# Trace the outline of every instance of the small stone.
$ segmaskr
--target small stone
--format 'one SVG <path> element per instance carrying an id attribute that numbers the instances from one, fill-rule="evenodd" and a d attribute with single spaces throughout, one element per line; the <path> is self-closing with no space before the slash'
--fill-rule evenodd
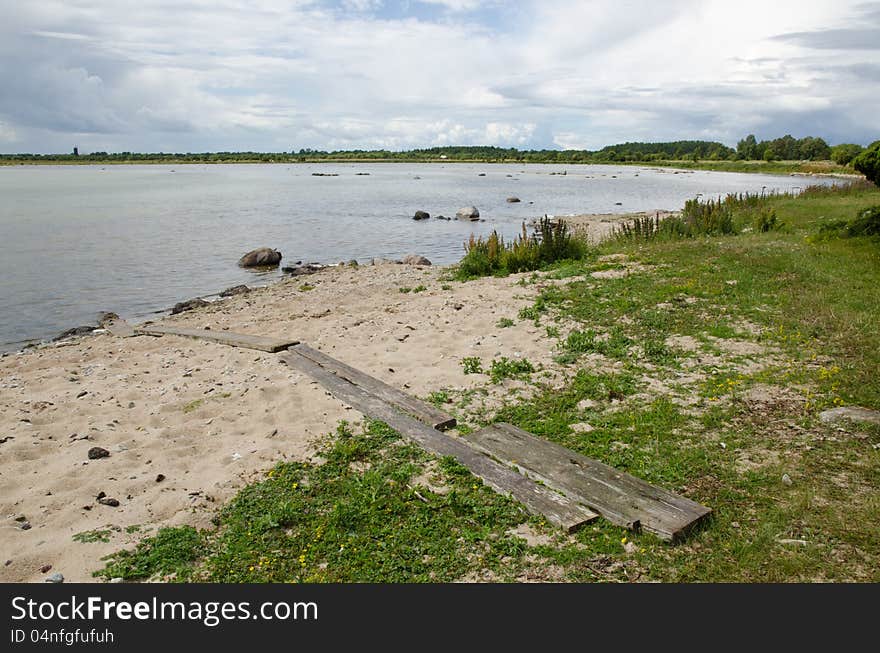
<path id="1" fill-rule="evenodd" d="M 47 583 L 59 584 L 64 582 L 64 578 L 63 574 L 57 572 L 49 576 L 43 581 Z"/>
<path id="2" fill-rule="evenodd" d="M 133 402 L 129 402 L 128 407 L 130 409 L 135 408 L 135 403 Z"/>
<path id="3" fill-rule="evenodd" d="M 33 527 L 32 526 L 29 521 L 23 521 L 25 522 L 21 522 L 19 528 L 24 531 L 29 530 Z"/>
<path id="4" fill-rule="evenodd" d="M 88 393 L 87 391 L 83 390 L 79 392 L 76 397 L 78 399 L 83 397 L 87 395 Z"/>
<path id="5" fill-rule="evenodd" d="M 110 452 L 104 448 L 98 447 L 93 447 L 89 449 L 87 456 L 91 460 L 95 460 L 108 457 L 110 456 Z"/>
<path id="6" fill-rule="evenodd" d="M 120 577 L 115 577 L 109 580 L 110 583 L 115 584 L 123 583 L 124 582 L 124 578 Z"/>
<path id="7" fill-rule="evenodd" d="M 13 561 L 10 559 L 9 559 L 5 561 L 4 566 L 8 566 L 7 567 L 11 565 Z"/>
<path id="8" fill-rule="evenodd" d="M 784 485 L 789 486 L 793 485 L 793 481 L 787 473 L 783 475 L 781 480 Z"/>
<path id="9" fill-rule="evenodd" d="M 13 519 L 18 522 L 24 522 L 28 521 L 26 516 L 23 514 L 19 514 Z"/>
<path id="10" fill-rule="evenodd" d="M 117 507 L 121 504 L 119 501 L 113 498 L 105 497 L 98 500 L 98 503 L 111 507 Z"/>
<path id="11" fill-rule="evenodd" d="M 630 541 L 627 541 L 624 545 L 625 552 L 629 554 L 633 554 L 637 551 L 637 547 L 635 543 Z"/>
<path id="12" fill-rule="evenodd" d="M 165 475 L 160 473 L 160 474 L 157 475 L 155 481 L 157 483 L 159 483 L 165 480 Z"/>
<path id="13" fill-rule="evenodd" d="M 52 569 L 52 564 L 47 564 L 49 565 L 45 565 L 40 568 L 40 573 L 46 574 L 47 573 Z"/>

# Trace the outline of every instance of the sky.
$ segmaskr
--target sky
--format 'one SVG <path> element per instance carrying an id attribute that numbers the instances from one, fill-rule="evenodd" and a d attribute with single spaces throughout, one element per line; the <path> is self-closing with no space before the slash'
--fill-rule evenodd
<path id="1" fill-rule="evenodd" d="M 138 151 L 142 152 L 267 151 L 408 148 L 450 145 L 492 145 L 522 148 L 596 149 L 623 141 L 718 140 L 732 146 L 750 132 L 762 138 L 819 136 L 831 143 L 869 143 L 880 138 L 880 2 L 841 0 L 567 0 L 510 2 L 479 0 L 0 0 L 0 152 Z"/>

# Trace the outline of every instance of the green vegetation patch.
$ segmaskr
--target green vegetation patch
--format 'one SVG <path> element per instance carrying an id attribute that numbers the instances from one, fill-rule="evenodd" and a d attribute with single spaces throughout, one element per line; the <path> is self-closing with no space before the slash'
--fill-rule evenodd
<path id="1" fill-rule="evenodd" d="M 528 518 L 519 506 L 490 490 L 452 459 L 434 459 L 415 446 L 402 442 L 400 436 L 383 424 L 372 421 L 358 434 L 343 423 L 321 453 L 324 464 L 280 463 L 270 470 L 264 479 L 245 488 L 219 512 L 216 532 L 198 532 L 188 527 L 164 529 L 141 542 L 133 551 L 122 551 L 109 558 L 106 568 L 95 573 L 103 578 L 121 577 L 129 579 L 172 577 L 178 581 L 243 582 L 415 582 L 456 580 L 472 569 L 490 569 L 503 574 L 504 559 L 524 553 L 525 541 L 505 532 Z"/>

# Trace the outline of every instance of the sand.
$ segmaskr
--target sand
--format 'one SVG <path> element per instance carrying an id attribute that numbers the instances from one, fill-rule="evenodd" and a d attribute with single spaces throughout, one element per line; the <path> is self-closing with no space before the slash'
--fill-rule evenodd
<path id="1" fill-rule="evenodd" d="M 656 209 L 652 211 L 609 214 L 585 214 L 557 217 L 565 222 L 572 232 L 586 237 L 589 242 L 597 243 L 612 234 L 622 223 L 631 222 L 635 219 L 647 216 L 659 216 L 661 220 L 678 213 L 665 210 Z"/>
<path id="2" fill-rule="evenodd" d="M 311 380 L 279 363 L 275 355 L 173 336 L 120 338 L 103 333 L 2 357 L 0 367 L 0 582 L 41 582 L 52 573 L 61 572 L 67 582 L 90 582 L 103 556 L 133 544 L 162 526 L 187 524 L 209 528 L 215 511 L 240 488 L 282 460 L 309 460 L 318 440 L 334 430 L 340 420 L 359 421 L 363 416 L 339 402 Z M 527 319 L 505 329 L 494 326 L 501 317 L 515 318 L 520 309 L 531 304 L 543 284 L 517 285 L 523 275 L 444 285 L 442 268 L 384 264 L 359 268 L 335 267 L 310 276 L 294 278 L 164 320 L 165 324 L 296 338 L 420 398 L 443 387 L 458 391 L 488 384 L 485 375 L 463 375 L 461 360 L 464 356 L 527 358 L 536 365 L 552 367 L 554 341 Z M 490 387 L 486 406 L 518 391 L 517 381 Z M 108 542 L 81 543 L 72 539 L 77 533 L 109 529 Z M 100 446 L 111 456 L 89 461 L 88 450 Z M 95 501 L 100 492 L 119 501 L 118 508 Z M 428 290 L 403 294 L 399 288 L 423 286 Z M 16 517 L 27 520 L 31 528 L 25 531 Z"/>

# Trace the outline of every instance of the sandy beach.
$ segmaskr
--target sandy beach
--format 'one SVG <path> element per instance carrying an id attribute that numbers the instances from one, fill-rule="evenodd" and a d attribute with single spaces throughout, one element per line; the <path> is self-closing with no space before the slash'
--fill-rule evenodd
<path id="1" fill-rule="evenodd" d="M 280 460 L 307 460 L 315 451 L 315 441 L 334 430 L 339 420 L 358 421 L 363 417 L 329 395 L 320 385 L 277 362 L 276 355 L 172 336 L 119 338 L 104 332 L 4 356 L 0 361 L 0 512 L 0 580 L 7 582 L 40 582 L 50 573 L 61 572 L 67 582 L 92 581 L 91 573 L 102 566 L 100 558 L 164 526 L 186 524 L 210 528 L 212 515 L 238 489 Z M 552 344 L 531 321 L 519 321 L 512 328 L 496 329 L 493 324 L 529 305 L 544 284 L 518 285 L 521 275 L 445 284 L 446 268 L 387 264 L 357 268 L 331 267 L 311 276 L 293 278 L 166 319 L 166 324 L 298 339 L 418 397 L 443 388 L 455 391 L 488 384 L 484 375 L 464 376 L 460 360 L 467 356 L 526 358 L 552 369 Z M 487 409 L 500 397 L 517 391 L 518 382 L 509 380 L 490 389 L 479 405 Z M 109 529 L 109 541 L 83 544 L 72 539 L 79 533 Z M 90 461 L 87 453 L 94 446 L 107 450 L 111 456 Z M 95 500 L 102 492 L 120 505 L 111 507 Z M 399 289 L 421 287 L 426 291 L 403 293 Z"/>

